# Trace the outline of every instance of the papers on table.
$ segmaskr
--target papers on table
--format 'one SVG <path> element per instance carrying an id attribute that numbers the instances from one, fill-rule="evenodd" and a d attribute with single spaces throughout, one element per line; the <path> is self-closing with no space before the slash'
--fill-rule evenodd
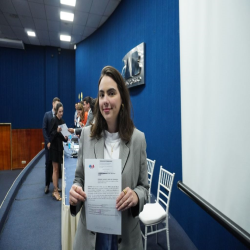
<path id="1" fill-rule="evenodd" d="M 61 124 L 63 125 L 59 125 L 57 126 L 62 128 L 61 134 L 62 132 L 63 136 L 68 136 L 72 134 L 68 131 L 68 128 L 66 124 Z"/>
<path id="2" fill-rule="evenodd" d="M 79 145 L 74 144 L 74 148 L 73 148 L 77 153 L 79 150 Z"/>
<path id="3" fill-rule="evenodd" d="M 85 202 L 85 206 L 87 229 L 91 231 L 108 234 L 121 235 L 121 212 L 116 209 L 116 200 L 119 195 L 121 191 L 121 159 L 108 160 L 104 159 L 85 159 L 85 191 L 87 195 L 87 198 Z"/>

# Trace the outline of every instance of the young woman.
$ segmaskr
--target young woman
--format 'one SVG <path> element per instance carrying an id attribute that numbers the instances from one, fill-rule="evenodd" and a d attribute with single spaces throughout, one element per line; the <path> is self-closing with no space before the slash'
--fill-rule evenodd
<path id="1" fill-rule="evenodd" d="M 99 250 L 106 249 L 113 250 L 120 249 L 131 250 L 143 248 L 138 216 L 147 200 L 148 190 L 148 186 L 146 156 L 146 143 L 144 134 L 135 128 L 130 116 L 131 103 L 128 90 L 120 73 L 114 67 L 108 66 L 102 69 L 99 85 L 98 97 L 96 101 L 94 117 L 96 123 L 83 129 L 80 140 L 81 141 L 78 156 L 78 165 L 76 170 L 74 183 L 71 188 L 69 197 L 71 213 L 73 215 L 77 214 L 82 206 L 81 215 L 74 242 L 74 249 L 89 250 Z M 90 159 L 98 158 L 99 159 L 121 159 L 122 163 L 122 191 L 117 198 L 116 203 L 116 209 L 122 212 L 122 235 L 114 235 L 102 234 L 88 231 L 86 227 L 85 208 L 82 204 L 87 198 L 84 188 L 84 181 L 85 176 L 84 171 L 85 158 Z"/>
<path id="2" fill-rule="evenodd" d="M 78 117 L 78 122 L 80 126 L 80 127 L 84 127 L 85 123 L 86 125 L 87 118 L 87 114 L 85 114 L 83 105 L 80 103 L 78 103 L 77 106 L 76 111 L 77 109 Z"/>
<path id="3" fill-rule="evenodd" d="M 63 152 L 63 146 L 62 141 L 63 141 L 67 142 L 68 138 L 63 136 L 61 132 L 62 129 L 57 126 L 64 124 L 64 120 L 62 119 L 63 113 L 63 106 L 61 102 L 58 102 L 56 106 L 55 112 L 55 116 L 52 119 L 50 123 L 49 135 L 51 144 L 50 147 L 50 157 L 52 161 L 53 169 L 53 174 L 52 178 L 53 180 L 54 190 L 52 194 L 53 198 L 57 200 L 57 201 L 61 201 L 61 198 L 58 190 L 59 167 L 61 167 Z"/>

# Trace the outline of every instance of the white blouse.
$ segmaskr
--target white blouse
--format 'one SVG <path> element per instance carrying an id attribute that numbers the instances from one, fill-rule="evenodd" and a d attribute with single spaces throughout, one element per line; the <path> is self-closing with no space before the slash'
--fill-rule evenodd
<path id="1" fill-rule="evenodd" d="M 120 146 L 120 142 L 121 140 L 117 131 L 117 133 L 109 133 L 109 132 L 105 130 L 105 134 L 104 151 L 104 159 L 119 159 Z"/>

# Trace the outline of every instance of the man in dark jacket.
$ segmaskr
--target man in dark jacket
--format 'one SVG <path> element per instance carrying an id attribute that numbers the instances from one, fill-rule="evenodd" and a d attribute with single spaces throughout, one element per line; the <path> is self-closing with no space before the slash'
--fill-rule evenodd
<path id="1" fill-rule="evenodd" d="M 50 160 L 49 153 L 50 144 L 49 135 L 49 126 L 50 122 L 54 115 L 56 106 L 59 101 L 60 103 L 60 99 L 57 97 L 55 97 L 52 102 L 52 110 L 49 111 L 45 113 L 43 120 L 43 133 L 45 144 L 45 190 L 45 194 L 49 193 L 49 186 L 51 181 L 53 168 L 52 167 L 52 161 Z"/>

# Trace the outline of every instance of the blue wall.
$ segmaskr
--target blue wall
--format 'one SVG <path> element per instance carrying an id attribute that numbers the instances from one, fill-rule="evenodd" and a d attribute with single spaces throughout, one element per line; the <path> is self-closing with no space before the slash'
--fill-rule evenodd
<path id="1" fill-rule="evenodd" d="M 41 128 L 43 117 L 45 112 L 52 109 L 52 100 L 55 96 L 59 97 L 64 105 L 64 119 L 68 125 L 72 126 L 73 122 L 75 95 L 75 51 L 62 49 L 59 56 L 58 48 L 52 47 L 42 47 L 25 45 L 25 50 L 12 49 L 4 48 L 0 48 L 0 105 L 1 109 L 0 116 L 0 123 L 12 123 L 12 129 Z"/>
<path id="2" fill-rule="evenodd" d="M 180 88 L 180 66 L 179 43 L 179 8 L 178 1 L 170 0 L 155 1 L 145 0 L 127 0 L 121 2 L 116 10 L 103 26 L 89 38 L 78 44 L 76 52 L 76 99 L 78 93 L 82 91 L 85 95 L 96 97 L 98 89 L 98 81 L 102 67 L 112 65 L 121 71 L 123 66 L 122 59 L 127 52 L 142 42 L 146 43 L 145 70 L 146 85 L 130 89 L 131 98 L 134 110 L 134 120 L 136 127 L 145 133 L 147 142 L 147 153 L 149 158 L 156 160 L 156 167 L 153 182 L 153 193 L 156 194 L 156 183 L 158 179 L 159 167 L 161 165 L 176 174 L 170 208 L 170 212 L 178 221 L 187 233 L 198 249 L 246 249 L 243 245 L 210 217 L 187 197 L 177 189 L 177 181 L 182 179 L 181 131 Z"/>

